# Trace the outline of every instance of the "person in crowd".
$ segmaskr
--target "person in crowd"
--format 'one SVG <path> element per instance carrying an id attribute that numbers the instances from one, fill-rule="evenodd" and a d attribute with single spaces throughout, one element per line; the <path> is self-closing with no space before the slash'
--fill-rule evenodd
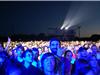
<path id="1" fill-rule="evenodd" d="M 32 64 L 33 66 L 38 67 L 39 67 L 39 62 L 38 58 L 39 56 L 39 52 L 38 48 L 32 48 L 33 57 Z"/>
<path id="2" fill-rule="evenodd" d="M 95 75 L 100 75 L 100 67 L 96 57 L 96 55 L 92 54 L 89 58 L 88 56 L 88 60 L 92 70 L 92 73 Z"/>
<path id="3" fill-rule="evenodd" d="M 80 47 L 78 51 L 78 55 L 77 58 L 80 59 L 87 59 L 87 51 L 84 47 Z"/>
<path id="4" fill-rule="evenodd" d="M 41 62 L 41 66 L 43 71 L 45 75 L 59 75 L 59 71 L 57 69 L 57 64 L 55 56 L 51 53 L 45 53 L 42 57 Z"/>
<path id="5" fill-rule="evenodd" d="M 49 51 L 49 47 L 47 46 L 43 46 L 43 49 L 45 53 L 48 53 Z"/>
<path id="6" fill-rule="evenodd" d="M 22 41 L 18 42 L 20 41 L 13 42 L 8 36 L 8 40 L 5 44 L 5 42 L 0 43 L 0 75 L 25 75 L 31 75 L 35 74 L 40 75 L 44 73 L 47 75 L 51 74 L 51 75 L 55 74 L 53 75 L 99 75 L 100 67 L 100 42 L 99 40 L 98 43 L 94 42 L 82 41 L 68 41 L 62 42 L 56 38 L 53 38 L 49 41 L 30 41 L 24 42 Z M 41 71 L 40 68 L 40 67 L 42 67 Z M 74 58 L 75 60 L 72 59 Z M 48 68 L 46 67 L 49 66 Z M 13 44 L 13 48 L 12 46 Z M 49 52 L 51 53 L 48 53 Z M 14 61 L 16 62 L 13 62 Z M 43 64 L 40 64 L 41 63 Z M 42 71 L 43 69 L 43 72 Z"/>
<path id="7" fill-rule="evenodd" d="M 79 70 L 77 69 L 81 69 L 79 68 L 85 64 L 83 63 L 87 63 L 87 52 L 84 47 L 80 47 L 78 51 L 78 54 L 75 62 L 73 66 L 73 73 L 77 72 Z"/>
<path id="8" fill-rule="evenodd" d="M 24 51 L 24 47 L 22 45 L 18 45 L 16 49 L 15 48 L 17 56 L 16 58 L 18 62 L 23 62 L 22 54 Z"/>
<path id="9" fill-rule="evenodd" d="M 69 75 L 71 75 L 71 72 L 73 72 L 73 68 L 75 60 L 75 58 L 73 58 L 73 54 L 70 50 L 66 50 L 68 51 L 65 51 L 64 56 L 64 58 L 68 60 L 70 62 L 69 66 L 70 64 L 70 67 L 68 68 L 68 66 L 66 67 L 67 69 L 64 70 L 69 72 Z"/>
<path id="10" fill-rule="evenodd" d="M 84 44 L 83 46 L 85 50 L 88 50 L 89 48 L 88 42 L 87 44 Z"/>
<path id="11" fill-rule="evenodd" d="M 6 52 L 7 51 L 9 46 L 11 42 L 10 36 L 9 38 L 8 36 L 8 40 L 5 47 L 4 48 L 3 42 L 0 42 L 0 52 L 5 51 Z"/>
<path id="12" fill-rule="evenodd" d="M 98 50 L 97 46 L 94 44 L 91 46 L 92 54 L 96 55 Z"/>
<path id="13" fill-rule="evenodd" d="M 8 57 L 9 56 L 7 52 L 8 49 L 11 41 L 11 40 L 8 36 L 8 40 L 5 47 L 3 46 L 3 42 L 0 43 L 0 51 L 2 54 L 2 52 Z"/>
<path id="14" fill-rule="evenodd" d="M 25 51 L 24 50 L 23 57 L 23 68 L 22 66 L 23 75 L 34 75 L 32 74 L 39 75 L 44 75 L 42 71 L 36 67 L 32 66 L 32 57 L 33 59 L 32 54 L 32 50 L 28 49 Z"/>
<path id="15" fill-rule="evenodd" d="M 50 49 L 53 54 L 58 56 L 62 56 L 63 52 L 60 47 L 61 47 L 61 44 L 59 40 L 55 38 L 52 38 L 50 41 L 50 46 L 49 44 Z"/>
<path id="16" fill-rule="evenodd" d="M 67 71 L 67 73 L 65 73 L 65 69 L 68 68 L 67 69 L 69 68 L 69 65 L 66 65 L 66 67 L 66 68 L 65 68 L 64 67 L 65 64 L 69 64 L 71 63 L 69 61 L 64 59 L 65 58 L 61 56 L 64 54 L 65 50 L 66 49 L 61 48 L 61 44 L 59 40 L 56 38 L 52 38 L 50 41 L 49 47 L 51 51 L 52 55 L 53 53 L 56 58 L 57 63 L 57 67 L 60 73 L 60 75 L 65 75 L 70 72 Z"/>
<path id="17" fill-rule="evenodd" d="M 67 50 L 66 52 L 65 50 L 64 57 L 66 58 L 71 62 L 69 63 L 74 64 L 75 60 L 73 57 L 73 53 L 69 50 Z"/>
<path id="18" fill-rule="evenodd" d="M 9 46 L 11 41 L 11 40 L 8 36 L 8 40 L 5 47 L 4 48 L 3 43 L 4 42 L 0 43 L 0 75 L 6 75 L 7 60 L 9 59 L 9 56 L 7 52 Z"/>
<path id="19" fill-rule="evenodd" d="M 84 74 L 85 72 L 83 73 L 83 71 L 84 71 L 89 68 L 90 66 L 89 66 L 89 62 L 87 60 L 84 59 L 78 59 L 77 62 L 75 64 L 74 72 L 72 73 L 72 75 L 81 75 L 81 74 L 83 75 L 86 75 Z M 82 71 L 82 69 L 84 70 Z M 86 72 L 87 73 L 88 71 Z M 82 74 L 83 73 L 83 74 Z"/>
<path id="20" fill-rule="evenodd" d="M 24 51 L 24 47 L 20 44 L 18 44 L 16 48 L 12 50 L 12 55 L 10 56 L 10 60 L 13 62 L 18 63 L 22 63 L 23 61 L 22 55 Z"/>

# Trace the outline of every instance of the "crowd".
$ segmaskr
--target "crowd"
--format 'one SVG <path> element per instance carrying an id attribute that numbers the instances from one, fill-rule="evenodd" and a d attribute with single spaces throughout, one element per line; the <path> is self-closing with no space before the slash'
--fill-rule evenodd
<path id="1" fill-rule="evenodd" d="M 21 41 L 19 42 L 15 41 L 11 41 L 11 38 L 8 37 L 8 41 L 6 42 L 0 43 L 0 75 L 100 75 L 100 41 L 95 42 L 91 41 L 61 41 L 56 38 L 53 38 L 49 41 L 26 41 L 28 42 Z"/>

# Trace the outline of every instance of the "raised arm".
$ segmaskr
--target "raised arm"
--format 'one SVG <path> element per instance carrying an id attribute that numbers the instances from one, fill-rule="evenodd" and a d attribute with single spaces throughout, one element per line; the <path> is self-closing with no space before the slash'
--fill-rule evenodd
<path id="1" fill-rule="evenodd" d="M 9 36 L 8 39 L 6 46 L 4 50 L 7 51 L 9 46 L 11 42 L 11 38 Z"/>

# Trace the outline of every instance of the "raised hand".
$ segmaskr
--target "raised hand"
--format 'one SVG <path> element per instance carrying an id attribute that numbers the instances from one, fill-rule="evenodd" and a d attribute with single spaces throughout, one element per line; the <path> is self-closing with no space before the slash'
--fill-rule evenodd
<path id="1" fill-rule="evenodd" d="M 5 49 L 5 51 L 7 51 L 11 41 L 11 38 L 9 36 L 8 39 Z"/>
<path id="2" fill-rule="evenodd" d="M 10 43 L 11 42 L 11 38 L 9 37 L 8 36 L 8 41 L 6 42 Z"/>

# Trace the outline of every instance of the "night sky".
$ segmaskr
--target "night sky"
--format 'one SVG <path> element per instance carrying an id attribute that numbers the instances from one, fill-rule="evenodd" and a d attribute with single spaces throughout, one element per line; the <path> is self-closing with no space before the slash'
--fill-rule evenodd
<path id="1" fill-rule="evenodd" d="M 23 2 L 25 1 L 19 2 L 12 2 L 8 1 L 10 2 L 0 2 L 0 35 L 17 34 L 33 34 L 46 33 L 46 34 L 50 33 L 50 30 L 47 28 L 60 28 L 63 24 L 66 18 L 66 17 L 71 19 L 70 22 L 70 23 L 73 22 L 73 26 L 81 25 L 81 37 L 85 36 L 87 37 L 93 34 L 100 34 L 100 2 L 92 1 L 94 2 L 83 2 L 75 1 L 77 2 L 63 1 L 50 1 L 52 2 L 46 1 L 29 1 Z"/>

